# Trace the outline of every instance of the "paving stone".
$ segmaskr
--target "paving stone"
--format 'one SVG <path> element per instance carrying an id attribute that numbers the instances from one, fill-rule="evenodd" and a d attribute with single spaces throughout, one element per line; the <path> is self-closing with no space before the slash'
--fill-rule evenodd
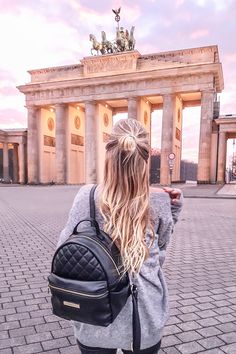
<path id="1" fill-rule="evenodd" d="M 9 348 L 7 349 L 1 349 L 1 354 L 12 354 L 12 350 Z"/>
<path id="2" fill-rule="evenodd" d="M 185 332 L 177 334 L 175 335 L 183 342 L 189 342 L 197 340 L 202 338 L 202 336 L 200 334 L 195 331 L 188 331 L 186 332 Z"/>
<path id="3" fill-rule="evenodd" d="M 217 328 L 221 331 L 225 333 L 233 331 L 236 331 L 236 323 L 228 322 L 229 323 L 219 324 L 215 327 Z"/>
<path id="4" fill-rule="evenodd" d="M 183 293 L 179 294 L 180 297 L 184 299 L 189 299 L 198 297 L 195 293 L 189 292 L 191 293 L 185 292 L 187 293 Z"/>
<path id="5" fill-rule="evenodd" d="M 8 339 L 9 338 L 9 334 L 8 331 L 1 331 L 0 334 L 0 340 L 4 339 Z"/>
<path id="6" fill-rule="evenodd" d="M 215 319 L 222 323 L 231 322 L 235 321 L 236 319 L 232 314 L 227 314 L 223 315 L 215 316 Z"/>
<path id="7" fill-rule="evenodd" d="M 51 332 L 53 337 L 56 338 L 71 336 L 73 332 L 72 326 L 67 328 L 56 330 L 54 330 Z M 171 334 L 176 334 L 174 333 L 168 333 Z M 172 326 L 167 326 L 170 327 Z M 176 326 L 175 327 L 178 329 Z"/>
<path id="8" fill-rule="evenodd" d="M 221 339 L 227 344 L 235 343 L 235 347 L 236 345 L 236 332 L 230 332 L 217 336 Z"/>
<path id="9" fill-rule="evenodd" d="M 164 352 L 162 353 L 167 354 L 181 354 L 181 352 L 177 349 L 175 347 L 171 347 L 169 348 L 165 348 Z M 159 354 L 159 352 L 157 353 Z"/>
<path id="10" fill-rule="evenodd" d="M 201 354 L 224 354 L 226 353 L 221 350 L 222 349 L 217 348 L 213 348 L 215 349 L 204 350 L 206 351 L 201 352 Z"/>
<path id="11" fill-rule="evenodd" d="M 213 294 L 209 291 L 199 291 L 195 292 L 198 297 L 210 296 Z"/>
<path id="12" fill-rule="evenodd" d="M 198 302 L 197 300 L 193 298 L 188 298 L 190 299 L 180 300 L 178 301 L 181 305 L 186 306 L 193 305 L 197 304 L 198 306 Z"/>
<path id="13" fill-rule="evenodd" d="M 212 316 L 211 318 L 207 318 L 196 321 L 201 325 L 199 326 L 206 327 L 213 326 L 219 324 L 220 324 L 220 322 L 214 318 Z"/>
<path id="14" fill-rule="evenodd" d="M 40 342 L 48 340 L 53 339 L 52 334 L 49 332 L 45 332 L 37 333 L 37 335 L 35 331 L 35 334 L 27 335 L 26 334 L 25 340 L 26 338 L 26 342 L 30 344 L 31 343 Z"/>
<path id="15" fill-rule="evenodd" d="M 163 348 L 173 346 L 182 342 L 174 335 L 169 335 L 164 337 L 163 336 L 162 343 L 161 347 Z"/>
<path id="16" fill-rule="evenodd" d="M 25 339 L 22 337 L 18 337 L 14 338 L 4 339 L 0 341 L 0 349 L 3 349 L 15 346 L 17 346 L 25 344 Z"/>
<path id="17" fill-rule="evenodd" d="M 204 337 L 208 337 L 221 334 L 223 333 L 218 329 L 215 327 L 207 327 L 205 328 L 197 329 L 197 332 L 201 334 Z"/>
<path id="18" fill-rule="evenodd" d="M 215 348 L 225 344 L 223 341 L 216 336 L 214 336 L 206 338 L 199 340 L 198 339 L 198 343 L 202 345 L 204 348 L 209 349 Z"/>
<path id="19" fill-rule="evenodd" d="M 63 347 L 68 347 L 70 343 L 68 342 L 67 338 L 57 338 L 59 339 L 54 339 L 46 341 L 45 341 L 41 343 L 44 351 L 51 350 L 51 349 L 55 349 Z"/>
<path id="20" fill-rule="evenodd" d="M 186 331 L 195 330 L 201 328 L 201 325 L 198 323 L 194 321 L 188 321 L 190 322 L 180 323 L 176 325 L 179 327 L 184 331 Z"/>
<path id="21" fill-rule="evenodd" d="M 10 322 L 7 322 L 9 323 L 5 322 L 0 324 L 0 331 L 2 331 L 12 329 L 21 327 L 20 326 L 20 322 L 18 321 L 14 321 Z"/>
<path id="22" fill-rule="evenodd" d="M 30 317 L 29 313 L 18 313 L 11 315 L 7 315 L 6 318 L 6 322 L 14 321 L 18 320 L 22 320 L 29 319 Z"/>
<path id="23" fill-rule="evenodd" d="M 14 354 L 30 354 L 42 352 L 42 347 L 40 343 L 33 343 L 35 344 L 30 344 L 22 346 L 17 347 L 13 349 Z"/>
<path id="24" fill-rule="evenodd" d="M 181 306 L 180 311 L 181 309 L 181 312 L 185 314 L 189 313 L 198 312 L 199 310 L 196 306 L 192 305 L 190 306 Z"/>
<path id="25" fill-rule="evenodd" d="M 17 308 L 17 310 L 21 307 L 23 307 L 21 306 L 25 307 L 25 302 L 23 301 L 18 301 L 14 302 L 6 303 L 3 304 L 3 308 Z"/>
<path id="26" fill-rule="evenodd" d="M 182 345 L 177 345 L 176 347 L 181 353 L 182 354 L 189 354 L 198 353 L 202 351 L 203 351 L 204 348 L 199 344 L 196 342 L 187 342 L 189 343 L 180 344 Z"/>
<path id="27" fill-rule="evenodd" d="M 221 349 L 222 349 L 224 353 L 229 354 L 234 354 L 236 353 L 235 348 L 236 350 L 236 344 L 229 344 L 231 345 L 222 346 Z"/>
<path id="28" fill-rule="evenodd" d="M 180 318 L 182 322 L 194 321 L 200 319 L 200 315 L 199 317 L 196 313 L 191 313 L 187 314 L 179 315 L 178 318 Z"/>
<path id="29" fill-rule="evenodd" d="M 203 297 L 198 297 L 196 298 L 199 303 L 210 302 L 214 300 L 210 297 L 208 296 L 201 296 Z"/>
<path id="30" fill-rule="evenodd" d="M 178 317 L 174 316 L 171 316 L 168 321 L 167 324 L 170 325 L 174 324 L 181 323 L 181 321 Z"/>
<path id="31" fill-rule="evenodd" d="M 196 312 L 197 315 L 202 318 L 208 318 L 213 317 L 217 315 L 217 313 L 212 310 L 203 310 L 205 311 L 200 311 Z"/>
<path id="32" fill-rule="evenodd" d="M 37 325 L 44 323 L 45 323 L 45 322 L 44 318 L 40 317 L 38 318 L 33 318 L 33 319 L 31 318 L 23 320 L 20 320 L 20 323 L 21 327 L 25 327 Z"/>
<path id="33" fill-rule="evenodd" d="M 219 308 L 220 307 L 228 306 L 231 305 L 231 302 L 230 302 L 226 300 L 218 300 L 220 301 L 215 301 L 213 302 L 214 306 Z"/>
<path id="34" fill-rule="evenodd" d="M 73 346 L 62 348 L 60 350 L 60 354 L 78 354 L 80 353 L 77 345 Z M 120 353 L 122 354 L 121 350 Z M 158 353 L 159 354 L 159 351 Z M 161 351 L 160 353 L 161 354 Z"/>
<path id="35" fill-rule="evenodd" d="M 235 311 L 230 307 L 219 307 L 221 308 L 217 308 L 216 307 L 215 312 L 219 314 L 225 314 L 232 313 Z"/>
<path id="36" fill-rule="evenodd" d="M 169 326 L 165 326 L 164 331 L 164 335 L 167 335 L 165 336 L 172 334 L 180 333 L 181 331 L 181 329 L 175 325 L 167 325 Z"/>
<path id="37" fill-rule="evenodd" d="M 3 316 L 11 314 L 15 314 L 16 312 L 15 308 L 4 308 L 6 309 L 1 309 L 0 312 L 0 316 Z"/>
<path id="38" fill-rule="evenodd" d="M 205 302 L 205 303 L 196 304 L 196 307 L 201 310 L 215 309 L 216 306 L 211 303 L 209 303 Z"/>
<path id="39" fill-rule="evenodd" d="M 35 334 L 36 332 L 34 328 L 35 327 L 22 327 L 24 328 L 13 329 L 9 331 L 10 336 L 13 337 L 20 337 L 32 334 Z"/>
<path id="40" fill-rule="evenodd" d="M 226 289 L 225 289 L 219 288 L 221 289 L 212 289 L 209 291 L 213 294 L 221 294 L 226 292 Z"/>

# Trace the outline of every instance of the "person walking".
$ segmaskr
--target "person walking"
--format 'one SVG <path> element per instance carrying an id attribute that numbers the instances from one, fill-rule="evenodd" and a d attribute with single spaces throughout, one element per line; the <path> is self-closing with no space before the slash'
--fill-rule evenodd
<path id="1" fill-rule="evenodd" d="M 139 121 L 132 119 L 122 119 L 115 124 L 106 147 L 104 174 L 104 181 L 96 187 L 95 194 L 96 219 L 99 225 L 113 240 L 120 250 L 125 271 L 128 271 L 138 290 L 138 302 L 141 327 L 141 345 L 140 354 L 155 354 L 159 352 L 164 327 L 169 315 L 168 292 L 162 268 L 165 258 L 165 254 L 174 226 L 178 219 L 183 203 L 182 192 L 178 189 L 168 188 L 149 188 L 149 167 L 150 149 L 147 132 Z M 106 328 L 73 321 L 74 334 L 79 347 L 82 354 L 116 354 L 118 347 L 126 354 L 132 353 L 132 301 L 130 296 L 126 304 L 114 321 Z M 89 195 L 92 185 L 84 185 L 78 192 L 75 198 L 65 227 L 61 232 L 58 243 L 58 247 L 71 235 L 76 224 L 89 215 Z"/>

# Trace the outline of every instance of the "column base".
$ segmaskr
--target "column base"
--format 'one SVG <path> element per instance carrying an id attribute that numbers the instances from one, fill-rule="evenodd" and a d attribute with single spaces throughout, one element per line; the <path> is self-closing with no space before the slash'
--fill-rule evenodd
<path id="1" fill-rule="evenodd" d="M 197 180 L 197 184 L 213 184 L 211 181 L 207 180 L 208 181 Z"/>

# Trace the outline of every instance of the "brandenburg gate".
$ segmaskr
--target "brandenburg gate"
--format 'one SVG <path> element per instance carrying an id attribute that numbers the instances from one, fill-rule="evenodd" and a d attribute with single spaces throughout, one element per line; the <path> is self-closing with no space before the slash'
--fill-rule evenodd
<path id="1" fill-rule="evenodd" d="M 197 183 L 213 183 L 224 180 L 224 167 L 221 163 L 217 167 L 218 145 L 216 135 L 213 126 L 213 114 L 216 94 L 222 91 L 224 86 L 222 69 L 217 46 L 196 48 L 142 55 L 136 50 L 127 51 L 83 58 L 79 64 L 28 71 L 32 77 L 30 82 L 17 88 L 25 95 L 28 114 L 28 183 L 34 184 L 55 182 L 59 184 L 70 183 L 88 183 L 101 182 L 103 175 L 103 165 L 105 153 L 105 144 L 112 128 L 112 116 L 120 112 L 128 112 L 128 117 L 141 121 L 150 133 L 151 125 L 151 114 L 153 110 L 162 109 L 163 113 L 161 143 L 161 170 L 160 183 L 164 185 L 169 183 L 168 155 L 174 152 L 176 156 L 172 181 L 180 181 L 180 166 L 182 143 L 182 110 L 186 107 L 201 105 L 198 171 Z"/>

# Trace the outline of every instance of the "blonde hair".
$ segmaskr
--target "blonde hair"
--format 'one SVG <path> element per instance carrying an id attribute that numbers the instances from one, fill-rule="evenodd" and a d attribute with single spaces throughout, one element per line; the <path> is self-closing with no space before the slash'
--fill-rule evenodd
<path id="1" fill-rule="evenodd" d="M 146 234 L 148 230 L 153 240 L 154 236 L 153 226 L 150 221 L 149 208 L 149 166 L 148 161 L 150 148 L 148 141 L 148 134 L 141 124 L 137 120 L 131 119 L 122 119 L 115 124 L 106 147 L 106 152 L 104 174 L 104 182 L 102 186 L 100 201 L 100 211 L 104 218 L 104 231 L 108 233 L 119 248 L 123 260 L 124 270 L 133 273 L 139 272 L 143 263 L 148 256 L 149 250 L 146 241 Z"/>

